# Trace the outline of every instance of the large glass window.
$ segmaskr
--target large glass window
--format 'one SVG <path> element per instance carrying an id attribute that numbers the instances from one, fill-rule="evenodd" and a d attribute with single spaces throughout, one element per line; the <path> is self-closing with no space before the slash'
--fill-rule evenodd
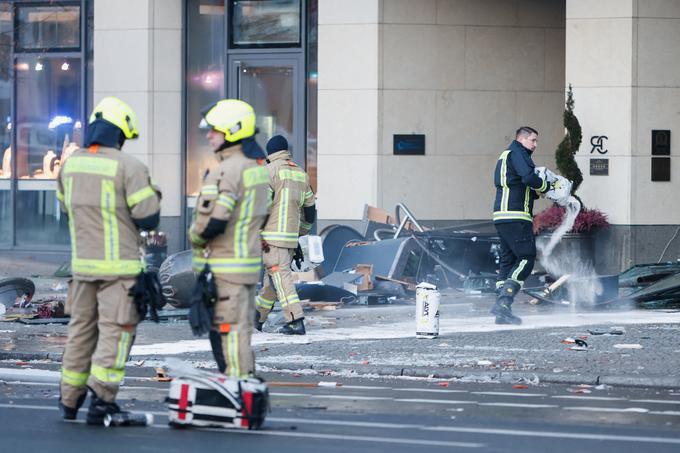
<path id="1" fill-rule="evenodd" d="M 186 175 L 187 195 L 196 196 L 199 191 L 202 177 L 206 170 L 215 164 L 214 152 L 210 149 L 204 133 L 198 129 L 202 109 L 211 104 L 225 97 L 224 67 L 225 63 L 225 0 L 201 0 L 187 2 L 187 28 L 191 32 L 187 33 L 186 69 L 186 109 L 187 171 Z"/>
<path id="2" fill-rule="evenodd" d="M 60 209 L 56 194 L 56 178 L 64 162 L 82 143 L 85 119 L 87 78 L 83 73 L 85 65 L 91 62 L 91 45 L 81 46 L 81 36 L 90 37 L 91 33 L 83 34 L 81 23 L 86 23 L 91 30 L 91 0 L 80 1 L 46 2 L 21 1 L 0 2 L 0 147 L 2 152 L 0 170 L 0 245 L 30 248 L 65 248 L 69 243 L 67 219 Z M 88 21 L 82 21 L 81 12 L 87 12 Z M 88 38 L 83 44 L 92 43 Z"/>
<path id="3" fill-rule="evenodd" d="M 301 0 L 230 0 L 231 15 L 231 47 L 284 47 L 299 46 L 301 42 Z"/>
<path id="4" fill-rule="evenodd" d="M 69 57 L 40 57 L 33 54 L 16 58 L 16 91 L 17 101 L 16 105 L 17 163 L 17 177 L 21 179 L 55 179 L 63 162 L 73 148 L 77 148 L 82 139 L 81 66 L 81 58 Z"/>
<path id="5" fill-rule="evenodd" d="M 318 0 L 309 0 L 308 4 L 307 25 L 308 23 L 307 42 L 307 111 L 306 117 L 307 121 L 307 135 L 306 170 L 310 178 L 311 185 L 316 193 L 317 187 L 317 146 L 318 124 L 318 50 Z"/>
<path id="6" fill-rule="evenodd" d="M 3 1 L 0 5 L 0 246 L 7 246 L 12 244 L 12 235 L 13 215 L 11 191 L 11 150 L 12 130 L 11 109 L 13 85 L 12 80 L 12 34 L 13 28 L 12 23 L 11 4 Z"/>
<path id="7" fill-rule="evenodd" d="M 82 143 L 81 58 L 46 56 L 42 57 L 31 55 L 16 58 L 16 138 L 17 154 L 16 171 L 18 180 L 17 213 L 31 217 L 31 222 L 21 222 L 22 226 L 16 230 L 17 245 L 28 245 L 37 243 L 68 244 L 66 219 L 60 211 L 56 195 L 55 180 L 64 161 Z"/>
<path id="8" fill-rule="evenodd" d="M 17 12 L 16 46 L 17 51 L 30 50 L 57 49 L 64 50 L 69 49 L 78 50 L 80 46 L 80 7 L 76 5 L 69 5 L 64 1 L 61 6 L 47 6 L 17 5 Z"/>

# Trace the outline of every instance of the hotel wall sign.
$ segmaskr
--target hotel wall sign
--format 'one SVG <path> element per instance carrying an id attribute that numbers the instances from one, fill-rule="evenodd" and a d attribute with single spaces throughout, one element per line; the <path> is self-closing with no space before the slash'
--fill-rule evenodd
<path id="1" fill-rule="evenodd" d="M 608 140 L 608 137 L 604 135 L 598 136 L 591 136 L 590 142 L 592 146 L 591 153 L 592 155 L 596 150 L 600 154 L 605 154 L 609 151 L 604 147 L 606 146 L 605 141 Z"/>

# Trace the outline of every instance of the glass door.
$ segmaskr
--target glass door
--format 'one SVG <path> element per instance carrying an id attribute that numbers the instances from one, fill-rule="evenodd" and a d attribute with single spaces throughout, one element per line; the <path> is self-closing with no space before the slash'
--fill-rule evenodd
<path id="1" fill-rule="evenodd" d="M 286 56 L 282 55 L 260 56 L 230 55 L 229 60 L 228 87 L 228 97 L 241 99 L 253 106 L 256 114 L 259 131 L 256 137 L 257 141 L 264 149 L 268 140 L 275 135 L 283 135 L 288 141 L 290 150 L 295 161 L 301 166 L 305 167 L 304 114 L 303 108 L 304 102 L 304 81 L 301 82 L 303 61 L 300 56 Z"/>

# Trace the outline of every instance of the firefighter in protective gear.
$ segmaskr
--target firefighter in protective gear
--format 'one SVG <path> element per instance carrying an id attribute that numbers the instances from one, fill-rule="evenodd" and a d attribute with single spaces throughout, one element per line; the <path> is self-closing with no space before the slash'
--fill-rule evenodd
<path id="1" fill-rule="evenodd" d="M 71 316 L 68 328 L 68 337 L 63 356 L 59 404 L 63 419 L 75 419 L 79 408 L 84 403 L 88 387 L 93 391 L 87 418 L 88 424 L 102 424 L 106 414 L 121 412 L 115 402 L 118 388 L 124 376 L 124 369 L 140 317 L 129 291 L 135 283 L 135 278 L 144 268 L 140 255 L 140 231 L 155 229 L 160 219 L 160 190 L 152 183 L 146 166 L 134 157 L 121 151 L 124 141 L 138 137 L 136 115 L 126 103 L 114 97 L 106 97 L 95 107 L 90 118 L 83 149 L 77 150 L 69 157 L 59 175 L 57 196 L 68 217 L 71 243 L 71 264 L 73 279 L 69 286 L 66 310 Z"/>
<path id="2" fill-rule="evenodd" d="M 278 135 L 271 138 L 267 144 L 269 180 L 270 188 L 273 193 L 273 202 L 270 216 L 262 233 L 262 238 L 265 245 L 263 259 L 265 270 L 263 287 L 257 297 L 257 311 L 255 321 L 256 329 L 261 330 L 277 299 L 280 303 L 287 324 L 279 329 L 279 333 L 305 335 L 305 330 L 303 313 L 295 287 L 291 267 L 291 260 L 302 258 L 298 240 L 299 236 L 308 234 L 316 218 L 315 197 L 311 188 L 308 175 L 294 163 L 285 138 Z"/>
<path id="3" fill-rule="evenodd" d="M 204 178 L 189 231 L 193 252 L 193 268 L 198 272 L 202 271 L 207 263 L 211 268 L 217 288 L 217 300 L 214 305 L 212 328 L 209 334 L 212 350 L 220 372 L 236 377 L 245 377 L 254 373 L 254 355 L 251 347 L 252 323 L 255 310 L 255 286 L 262 270 L 260 231 L 268 211 L 268 174 L 264 163 L 265 153 L 256 142 L 255 113 L 250 105 L 240 100 L 226 99 L 210 106 L 204 111 L 200 128 L 208 131 L 206 136 L 214 151 L 218 164 L 207 172 Z"/>
<path id="4" fill-rule="evenodd" d="M 511 306 L 524 281 L 530 274 L 533 268 L 536 256 L 536 249 L 532 221 L 534 200 L 549 190 L 550 186 L 544 172 L 541 176 L 535 172 L 535 166 L 530 156 L 536 150 L 538 131 L 529 127 L 522 127 L 516 131 L 516 138 L 497 160 L 494 177 L 496 189 L 493 218 L 495 227 L 500 237 L 500 271 L 497 286 L 500 294 L 491 310 L 497 324 L 521 324 L 521 319 L 512 313 Z"/>

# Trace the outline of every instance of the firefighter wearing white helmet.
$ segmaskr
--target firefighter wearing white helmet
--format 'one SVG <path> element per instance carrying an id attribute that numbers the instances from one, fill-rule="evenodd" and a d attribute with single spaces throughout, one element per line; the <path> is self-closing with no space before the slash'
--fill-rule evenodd
<path id="1" fill-rule="evenodd" d="M 86 397 L 88 386 L 92 392 L 87 419 L 88 424 L 102 424 L 106 415 L 121 412 L 115 401 L 119 386 L 124 376 L 124 368 L 140 317 L 129 291 L 135 283 L 135 277 L 143 271 L 139 248 L 140 230 L 151 230 L 157 227 L 160 217 L 160 190 L 152 183 L 146 166 L 132 155 L 120 151 L 126 139 L 134 139 L 139 135 L 136 115 L 126 103 L 115 97 L 106 97 L 95 107 L 89 120 L 83 149 L 78 149 L 69 157 L 59 175 L 57 196 L 68 217 L 71 243 L 71 268 L 74 280 L 70 283 L 66 311 L 71 316 L 62 364 L 59 405 L 63 419 L 74 420 Z"/>
<path id="2" fill-rule="evenodd" d="M 255 141 L 255 113 L 250 105 L 240 100 L 226 99 L 213 104 L 204 111 L 200 128 L 207 130 L 206 138 L 214 151 L 218 163 L 205 174 L 189 231 L 193 254 L 193 268 L 200 272 L 209 265 L 217 287 L 217 295 L 210 333 L 210 342 L 219 370 L 227 375 L 241 378 L 254 374 L 254 357 L 251 346 L 252 322 L 255 310 L 255 287 L 262 269 L 260 231 L 269 210 L 268 174 L 264 164 L 264 152 Z"/>

